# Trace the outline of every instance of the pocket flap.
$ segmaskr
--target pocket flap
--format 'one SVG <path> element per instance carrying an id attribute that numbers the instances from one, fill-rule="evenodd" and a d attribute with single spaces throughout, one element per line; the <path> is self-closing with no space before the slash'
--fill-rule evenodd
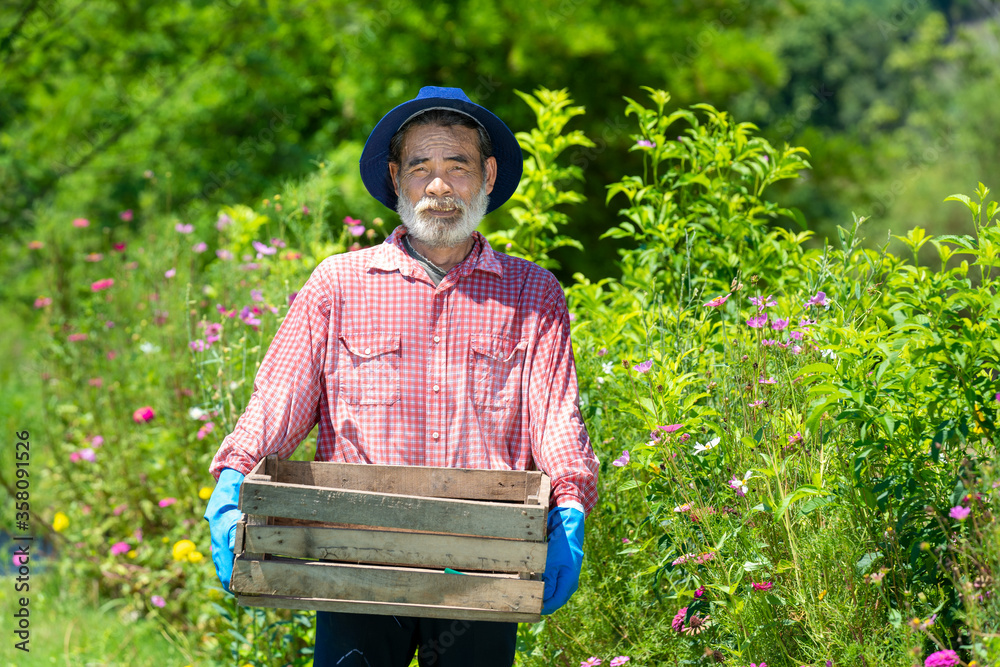
<path id="1" fill-rule="evenodd" d="M 509 362 L 519 350 L 525 350 L 529 344 L 525 340 L 517 341 L 508 338 L 486 335 L 474 335 L 471 339 L 471 348 L 476 353 L 503 362 Z"/>
<path id="2" fill-rule="evenodd" d="M 352 355 L 363 358 L 373 358 L 391 352 L 397 351 L 400 347 L 400 337 L 398 333 L 393 334 L 381 333 L 367 333 L 365 334 L 341 334 L 340 339 Z"/>

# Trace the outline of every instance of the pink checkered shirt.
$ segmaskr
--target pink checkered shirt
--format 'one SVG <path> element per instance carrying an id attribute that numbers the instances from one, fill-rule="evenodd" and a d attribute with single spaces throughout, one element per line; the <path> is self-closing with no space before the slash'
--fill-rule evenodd
<path id="1" fill-rule="evenodd" d="M 422 267 L 400 247 L 401 226 L 380 246 L 330 257 L 320 264 L 298 294 L 259 367 L 250 401 L 233 432 L 225 438 L 210 467 L 216 478 L 225 467 L 247 474 L 258 461 L 271 453 L 287 458 L 318 422 L 317 460 L 378 464 L 545 471 L 552 480 L 552 504 L 581 504 L 588 514 L 596 503 L 597 461 L 579 410 L 577 382 L 564 294 L 554 275 L 535 264 L 494 251 L 477 231 L 472 252 L 435 287 Z"/>

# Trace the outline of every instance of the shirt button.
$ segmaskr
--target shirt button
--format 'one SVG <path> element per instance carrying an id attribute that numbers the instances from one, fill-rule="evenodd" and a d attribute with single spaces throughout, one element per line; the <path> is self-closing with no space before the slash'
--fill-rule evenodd
<path id="1" fill-rule="evenodd" d="M 431 435 L 433 439 L 438 439 L 439 437 L 439 433 L 437 432 L 433 432 Z"/>
<path id="2" fill-rule="evenodd" d="M 432 388 L 434 392 L 438 392 L 440 389 L 439 385 L 434 384 Z"/>
<path id="3" fill-rule="evenodd" d="M 364 353 L 364 354 L 369 355 L 371 352 L 371 348 L 365 348 Z"/>
<path id="4" fill-rule="evenodd" d="M 440 336 L 434 336 L 433 338 L 433 342 L 438 343 L 441 341 Z"/>

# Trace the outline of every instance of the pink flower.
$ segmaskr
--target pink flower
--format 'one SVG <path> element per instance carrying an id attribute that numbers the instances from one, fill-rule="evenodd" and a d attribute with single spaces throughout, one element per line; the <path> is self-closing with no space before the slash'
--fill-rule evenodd
<path id="1" fill-rule="evenodd" d="M 606 356 L 608 352 L 607 348 L 606 348 L 601 347 L 597 352 L 597 356 L 600 357 Z M 1000 401 L 1000 393 L 998 393 L 997 396 L 997 400 Z"/>
<path id="2" fill-rule="evenodd" d="M 175 227 L 175 231 L 182 234 L 191 234 L 194 230 L 193 224 L 176 223 Z"/>
<path id="3" fill-rule="evenodd" d="M 86 333 L 76 333 L 68 335 L 67 339 L 71 342 L 78 342 L 82 341 L 87 340 L 88 336 Z"/>
<path id="4" fill-rule="evenodd" d="M 950 517 L 959 521 L 965 520 L 971 512 L 971 508 L 964 507 L 960 506 L 956 506 L 951 508 L 949 515 Z"/>
<path id="5" fill-rule="evenodd" d="M 133 420 L 137 423 L 145 423 L 151 421 L 155 416 L 154 410 L 149 406 L 144 406 L 134 411 L 133 416 Z"/>
<path id="6" fill-rule="evenodd" d="M 588 660 L 580 662 L 580 667 L 594 667 L 598 666 L 602 664 L 602 660 L 596 657 L 591 656 Z"/>
<path id="7" fill-rule="evenodd" d="M 77 228 L 85 228 L 90 225 L 90 221 L 85 218 L 77 218 L 72 221 L 72 225 Z"/>
<path id="8" fill-rule="evenodd" d="M 361 224 L 362 221 L 359 219 L 355 219 L 347 215 L 342 222 L 346 225 L 356 225 Z"/>
<path id="9" fill-rule="evenodd" d="M 174 268 L 170 268 L 172 269 L 168 269 L 164 274 L 164 277 L 168 279 L 172 279 L 176 274 L 176 269 Z"/>
<path id="10" fill-rule="evenodd" d="M 197 439 L 201 440 L 205 438 L 208 434 L 214 430 L 214 422 L 207 422 L 199 429 L 196 435 Z"/>
<path id="11" fill-rule="evenodd" d="M 702 564 L 710 561 L 714 559 L 716 555 L 716 552 L 703 552 L 693 561 L 697 564 Z"/>
<path id="12" fill-rule="evenodd" d="M 168 507 L 177 502 L 176 498 L 171 497 L 167 497 L 160 500 L 158 504 L 160 508 L 164 508 Z"/>
<path id="13" fill-rule="evenodd" d="M 701 585 L 694 593 L 693 596 L 696 600 L 700 598 L 705 594 L 706 590 L 705 586 Z"/>
<path id="14" fill-rule="evenodd" d="M 776 384 L 776 380 L 773 376 L 771 377 L 766 379 L 762 377 L 762 378 L 759 379 L 759 384 L 772 385 Z"/>
<path id="15" fill-rule="evenodd" d="M 612 464 L 617 467 L 623 467 L 629 464 L 630 459 L 630 455 L 628 450 L 623 450 L 621 456 L 613 461 Z"/>
<path id="16" fill-rule="evenodd" d="M 143 540 L 143 532 L 141 528 L 140 529 L 136 529 L 133 533 L 134 536 L 137 541 L 137 542 L 141 543 Z"/>
<path id="17" fill-rule="evenodd" d="M 207 244 L 204 242 L 200 242 L 195 244 L 192 248 L 193 252 L 199 254 L 205 252 L 207 249 Z"/>
<path id="18" fill-rule="evenodd" d="M 724 304 L 728 299 L 732 295 L 729 292 L 727 295 L 721 296 L 716 297 L 711 300 L 703 305 L 705 307 L 717 308 Z"/>
<path id="19" fill-rule="evenodd" d="M 47 307 L 52 304 L 52 299 L 48 297 L 38 297 L 34 302 L 34 308 L 39 309 Z"/>
<path id="20" fill-rule="evenodd" d="M 773 586 L 773 582 L 755 582 L 751 584 L 751 585 L 754 590 L 762 591 L 766 591 L 770 590 Z"/>
<path id="21" fill-rule="evenodd" d="M 218 249 L 216 252 L 216 257 L 223 261 L 229 261 L 233 259 L 233 255 L 230 250 L 222 249 Z"/>
<path id="22" fill-rule="evenodd" d="M 639 373 L 645 373 L 651 370 L 653 366 L 653 362 L 651 358 L 634 366 L 634 370 Z"/>
<path id="23" fill-rule="evenodd" d="M 685 504 L 673 507 L 673 511 L 676 513 L 685 513 L 690 511 L 692 507 L 692 503 L 685 503 Z"/>
<path id="24" fill-rule="evenodd" d="M 206 341 L 202 339 L 196 339 L 188 344 L 191 349 L 196 352 L 202 352 L 206 350 L 210 345 L 206 343 Z"/>
<path id="25" fill-rule="evenodd" d="M 110 549 L 110 555 L 115 556 L 126 553 L 131 549 L 128 543 L 120 541 L 112 545 Z"/>
<path id="26" fill-rule="evenodd" d="M 789 319 L 777 319 L 772 322 L 771 327 L 773 330 L 778 331 L 784 330 L 789 324 Z"/>
<path id="27" fill-rule="evenodd" d="M 92 448 L 85 448 L 79 452 L 80 459 L 90 462 L 94 462 L 96 459 L 96 454 Z"/>
<path id="28" fill-rule="evenodd" d="M 666 432 L 667 433 L 672 433 L 677 431 L 683 428 L 683 424 L 672 424 L 666 425 L 657 426 L 657 428 Z"/>
<path id="29" fill-rule="evenodd" d="M 358 237 L 362 236 L 364 233 L 366 228 L 362 225 L 352 225 L 347 228 L 351 236 Z"/>
<path id="30" fill-rule="evenodd" d="M 27 246 L 29 249 L 34 250 L 42 249 L 44 246 L 43 242 L 36 240 L 28 242 Z"/>
<path id="31" fill-rule="evenodd" d="M 29 562 L 29 556 L 25 554 L 14 554 L 12 563 L 15 567 L 19 567 L 25 565 Z"/>
<path id="32" fill-rule="evenodd" d="M 224 230 L 226 227 L 232 223 L 232 219 L 227 215 L 223 213 L 219 215 L 218 220 L 217 218 L 216 228 L 220 231 Z"/>
<path id="33" fill-rule="evenodd" d="M 674 566 L 682 565 L 693 558 L 694 558 L 694 554 L 686 553 L 674 560 L 671 564 Z"/>
<path id="34" fill-rule="evenodd" d="M 79 462 L 80 458 L 80 456 L 79 452 L 72 452 L 69 457 L 70 461 L 74 463 Z"/>
<path id="35" fill-rule="evenodd" d="M 777 305 L 776 301 L 772 299 L 770 295 L 768 295 L 764 297 L 750 297 L 749 301 L 750 300 L 753 305 L 757 306 L 760 311 L 767 307 L 771 307 Z"/>
<path id="36" fill-rule="evenodd" d="M 99 435 L 94 435 L 90 441 L 92 446 L 96 448 L 100 448 L 104 443 L 104 438 Z"/>
<path id="37" fill-rule="evenodd" d="M 630 661 L 630 657 L 626 656 L 617 656 L 610 661 L 610 667 L 618 667 Z"/>
<path id="38" fill-rule="evenodd" d="M 117 243 L 113 244 L 113 250 L 116 252 L 123 252 L 126 248 L 126 244 L 124 243 Z"/>
<path id="39" fill-rule="evenodd" d="M 310 211 L 310 209 L 305 205 L 303 205 L 302 208 L 302 212 L 304 215 L 308 215 Z"/>
<path id="40" fill-rule="evenodd" d="M 954 650 L 943 650 L 930 654 L 925 661 L 925 667 L 953 667 L 959 664 L 960 660 L 957 654 Z"/>
<path id="41" fill-rule="evenodd" d="M 114 284 L 114 279 L 109 278 L 107 279 L 100 280 L 92 283 L 91 286 L 92 291 L 96 292 L 111 288 Z"/>
<path id="42" fill-rule="evenodd" d="M 629 538 L 625 537 L 622 538 L 622 544 L 628 544 L 632 542 Z"/>
<path id="43" fill-rule="evenodd" d="M 159 608 L 163 608 L 166 604 L 165 600 L 162 596 L 156 595 L 151 596 L 151 603 L 155 606 Z"/>
<path id="44" fill-rule="evenodd" d="M 671 623 L 672 628 L 679 633 L 683 632 L 684 626 L 684 621 L 687 611 L 687 607 L 682 607 L 676 614 Z"/>
<path id="45" fill-rule="evenodd" d="M 253 301 L 263 301 L 262 291 L 254 289 L 250 293 Z"/>
<path id="46" fill-rule="evenodd" d="M 252 241 L 252 245 L 257 252 L 257 257 L 258 259 L 265 255 L 273 255 L 277 252 L 276 248 L 270 247 L 256 240 Z"/>
<path id="47" fill-rule="evenodd" d="M 644 148 L 654 148 L 656 143 L 649 140 L 643 139 L 639 139 L 634 146 Z M 614 665 L 614 663 L 611 664 Z"/>
<path id="48" fill-rule="evenodd" d="M 747 404 L 752 408 L 757 408 L 763 406 L 764 402 L 764 400 L 758 400 Z"/>
<path id="49" fill-rule="evenodd" d="M 128 209 L 122 212 L 118 215 L 122 221 L 129 222 L 133 219 L 134 215 L 132 209 Z"/>
<path id="50" fill-rule="evenodd" d="M 123 513 L 126 508 L 127 510 L 127 504 L 123 503 L 113 508 L 113 513 L 115 516 L 119 516 Z"/>
<path id="51" fill-rule="evenodd" d="M 765 326 L 768 320 L 768 316 L 766 313 L 762 313 L 757 316 L 752 317 L 746 321 L 747 326 L 751 328 L 761 328 Z"/>
<path id="52" fill-rule="evenodd" d="M 800 431 L 797 431 L 796 433 L 788 437 L 789 444 L 797 444 L 803 442 L 803 437 Z"/>
<path id="53" fill-rule="evenodd" d="M 84 260 L 92 263 L 101 261 L 103 259 L 103 255 L 100 253 L 91 253 L 85 256 Z"/>
<path id="54" fill-rule="evenodd" d="M 291 306 L 295 299 L 298 293 L 298 291 L 296 291 L 289 294 L 287 299 L 288 301 L 288 305 Z"/>

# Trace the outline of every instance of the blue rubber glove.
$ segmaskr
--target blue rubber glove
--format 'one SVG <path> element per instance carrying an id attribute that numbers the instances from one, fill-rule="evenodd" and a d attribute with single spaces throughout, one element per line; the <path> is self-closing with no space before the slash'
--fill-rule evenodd
<path id="1" fill-rule="evenodd" d="M 236 527 L 237 522 L 243 513 L 238 509 L 239 490 L 244 478 L 243 474 L 233 469 L 225 468 L 221 473 L 217 484 L 209 500 L 204 517 L 209 522 L 212 547 L 212 557 L 217 575 L 225 590 L 228 591 L 233 569 Z"/>
<path id="2" fill-rule="evenodd" d="M 577 589 L 582 565 L 583 555 L 582 545 L 584 537 L 584 513 L 574 507 L 555 507 L 548 513 L 548 545 L 546 566 L 543 578 L 545 586 L 542 614 L 551 614 L 564 605 Z"/>

